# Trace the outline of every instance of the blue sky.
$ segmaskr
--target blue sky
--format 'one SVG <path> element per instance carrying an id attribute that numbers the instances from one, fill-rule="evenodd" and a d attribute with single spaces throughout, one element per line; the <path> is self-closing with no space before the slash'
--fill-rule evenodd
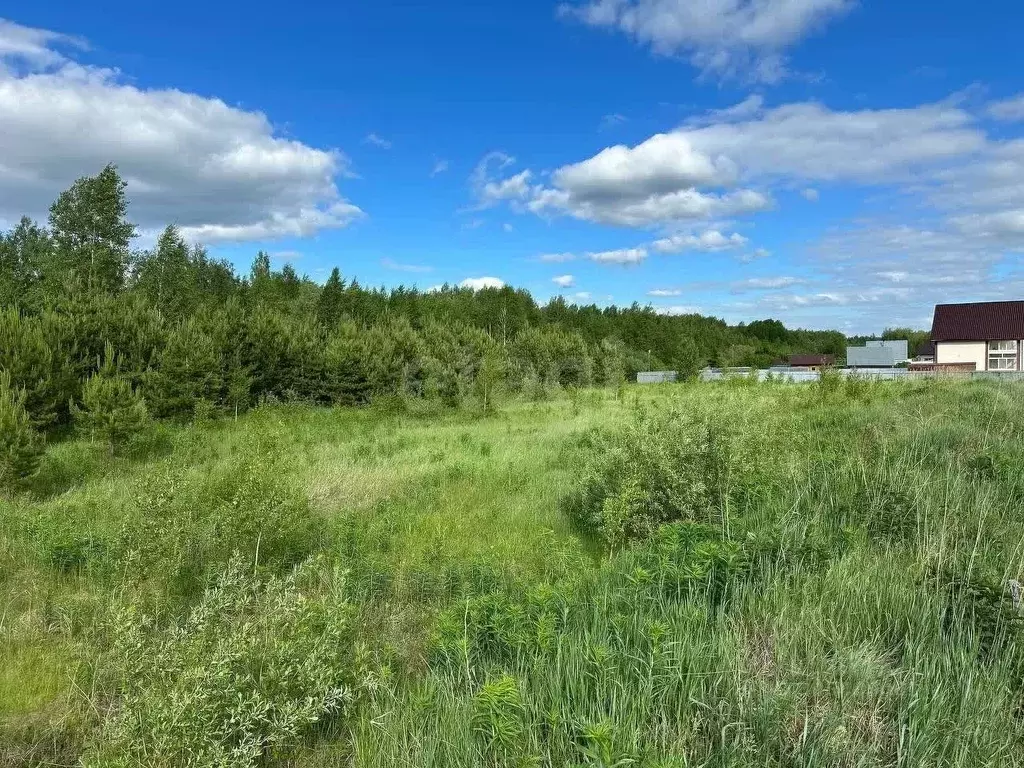
<path id="1" fill-rule="evenodd" d="M 649 303 L 664 312 L 702 311 L 734 322 L 772 316 L 794 325 L 871 332 L 893 324 L 927 325 L 935 301 L 1024 298 L 1024 81 L 1024 55 L 1015 37 L 1024 25 L 1024 5 L 1000 0 L 980 4 L 854 0 L 593 0 L 564 4 L 527 0 L 511 6 L 463 2 L 346 4 L 214 3 L 181 2 L 160 8 L 102 0 L 0 5 L 0 223 L 25 212 L 44 219 L 47 203 L 75 178 L 115 161 L 126 176 L 144 241 L 169 222 L 245 270 L 260 247 L 318 280 L 333 266 L 367 284 L 430 286 L 491 278 L 527 288 L 541 301 L 558 292 L 579 303 Z"/>

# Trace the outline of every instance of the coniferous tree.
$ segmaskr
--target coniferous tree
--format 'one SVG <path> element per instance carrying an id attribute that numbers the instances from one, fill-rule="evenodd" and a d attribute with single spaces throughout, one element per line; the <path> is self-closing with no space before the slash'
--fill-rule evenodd
<path id="1" fill-rule="evenodd" d="M 12 307 L 0 310 L 0 368 L 10 376 L 13 388 L 25 392 L 25 407 L 35 429 L 45 430 L 64 422 L 67 416 L 67 403 L 77 392 L 77 379 L 74 365 L 76 350 L 72 341 L 74 319 L 48 311 L 40 315 L 27 315 Z"/>
<path id="2" fill-rule="evenodd" d="M 82 388 L 81 405 L 72 404 L 72 413 L 80 428 L 104 439 L 112 456 L 120 446 L 144 429 L 150 418 L 144 400 L 127 378 L 120 374 L 117 368 L 116 354 L 112 345 L 107 344 L 104 359 L 97 371 L 86 380 Z"/>
<path id="3" fill-rule="evenodd" d="M 0 371 L 0 489 L 13 490 L 36 472 L 43 452 L 43 442 L 41 436 L 33 429 L 31 421 L 25 407 L 25 391 L 12 386 L 10 374 L 6 371 Z"/>
<path id="4" fill-rule="evenodd" d="M 216 403 L 222 400 L 223 374 L 220 357 L 212 339 L 200 325 L 197 319 L 191 318 L 179 324 L 170 331 L 156 367 L 147 378 L 145 390 L 150 404 L 157 416 L 192 417 L 199 401 Z"/>
<path id="5" fill-rule="evenodd" d="M 317 320 L 324 328 L 333 329 L 337 324 L 341 316 L 345 288 L 338 267 L 334 267 L 328 279 L 321 290 L 317 301 L 316 312 Z"/>

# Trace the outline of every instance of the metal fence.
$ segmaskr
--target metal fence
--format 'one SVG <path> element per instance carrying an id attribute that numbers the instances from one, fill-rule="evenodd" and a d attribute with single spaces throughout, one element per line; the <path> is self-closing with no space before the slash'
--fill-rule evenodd
<path id="1" fill-rule="evenodd" d="M 1024 381 L 1024 371 L 1012 372 L 977 371 L 971 372 L 917 371 L 905 368 L 891 368 L 869 369 L 860 368 L 856 369 L 831 369 L 845 377 L 877 381 L 904 381 L 941 378 L 1008 381 Z M 797 383 L 818 381 L 822 373 L 816 369 L 780 368 L 762 369 L 755 371 L 759 382 L 770 379 Z M 709 368 L 701 371 L 699 377 L 701 381 L 711 382 L 731 379 L 751 377 L 754 369 L 743 368 L 713 369 Z"/>
<path id="2" fill-rule="evenodd" d="M 638 372 L 636 380 L 638 384 L 669 383 L 677 381 L 678 375 L 676 371 L 650 371 L 646 372 Z"/>

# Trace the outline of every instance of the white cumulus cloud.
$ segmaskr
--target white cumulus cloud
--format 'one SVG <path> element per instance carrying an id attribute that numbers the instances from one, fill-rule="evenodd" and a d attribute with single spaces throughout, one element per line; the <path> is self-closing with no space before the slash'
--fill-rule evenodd
<path id="1" fill-rule="evenodd" d="M 55 33 L 0 21 L 0 220 L 13 221 L 23 214 L 43 218 L 50 202 L 78 177 L 97 173 L 104 165 L 114 162 L 127 182 L 131 216 L 144 232 L 177 223 L 184 237 L 206 241 L 269 239 L 283 236 L 304 237 L 325 229 L 343 227 L 364 214 L 342 197 L 334 179 L 345 173 L 349 162 L 340 151 L 319 149 L 277 135 L 267 116 L 228 105 L 220 100 L 172 89 L 140 88 L 125 81 L 117 71 L 78 64 L 60 51 L 76 41 Z"/>
<path id="2" fill-rule="evenodd" d="M 485 277 L 466 278 L 458 285 L 462 288 L 468 288 L 475 291 L 487 288 L 501 288 L 505 286 L 505 281 L 495 277 L 483 276 Z"/>
<path id="3" fill-rule="evenodd" d="M 592 26 L 616 28 L 659 53 L 688 55 L 693 65 L 707 75 L 721 77 L 741 77 L 768 82 L 779 81 L 786 73 L 785 52 L 801 40 L 854 6 L 854 0 L 592 0 L 582 6 L 563 5 L 562 14 L 573 16 Z"/>
<path id="4" fill-rule="evenodd" d="M 642 262 L 646 259 L 648 254 L 645 248 L 632 248 L 588 253 L 587 258 L 597 263 L 606 264 L 635 265 Z"/>
<path id="5" fill-rule="evenodd" d="M 748 243 L 748 239 L 737 233 L 726 235 L 717 230 L 709 230 L 696 234 L 677 234 L 655 241 L 652 246 L 656 250 L 662 253 L 671 253 L 689 250 L 708 252 L 715 252 L 741 248 Z"/>
<path id="6" fill-rule="evenodd" d="M 557 276 L 552 278 L 552 282 L 562 288 L 568 288 L 574 286 L 575 279 L 573 275 L 568 274 Z"/>
<path id="7" fill-rule="evenodd" d="M 670 305 L 672 306 L 656 307 L 655 309 L 656 313 L 662 315 L 677 316 L 695 314 L 700 314 L 701 308 L 697 306 L 689 305 Z"/>

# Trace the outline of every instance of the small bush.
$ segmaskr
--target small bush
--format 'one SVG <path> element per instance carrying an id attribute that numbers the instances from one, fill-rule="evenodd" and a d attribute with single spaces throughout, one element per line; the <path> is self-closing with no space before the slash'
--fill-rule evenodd
<path id="1" fill-rule="evenodd" d="M 320 544 L 324 531 L 321 519 L 310 510 L 306 497 L 276 477 L 274 469 L 267 461 L 258 458 L 231 467 L 225 476 L 210 483 L 197 484 L 178 474 L 170 473 L 151 480 L 137 507 L 126 515 L 115 544 L 117 556 L 112 564 L 118 573 L 139 578 L 161 580 L 174 594 L 186 596 L 204 588 L 211 572 L 221 569 L 234 552 L 240 552 L 270 572 L 280 572 L 307 558 Z"/>
<path id="2" fill-rule="evenodd" d="M 564 510 L 581 530 L 598 536 L 609 546 L 619 546 L 633 539 L 649 537 L 661 524 L 678 521 L 707 521 L 716 517 L 719 504 L 719 479 L 726 461 L 723 439 L 709 424 L 697 422 L 674 409 L 650 416 L 642 413 L 627 427 L 618 432 L 593 432 L 586 438 L 582 468 L 573 488 L 563 501 Z"/>
<path id="3" fill-rule="evenodd" d="M 130 604 L 115 611 L 107 630 L 112 639 L 108 659 L 112 667 L 100 671 L 100 681 L 111 680 L 115 703 L 107 715 L 96 744 L 82 760 L 85 766 L 175 765 L 180 766 L 253 766 L 285 757 L 318 721 L 343 717 L 356 700 L 359 685 L 351 625 L 354 609 L 340 592 L 342 573 L 327 574 L 333 588 L 324 598 L 310 599 L 302 588 L 316 567 L 308 564 L 284 578 L 272 578 L 263 584 L 252 576 L 252 564 L 237 556 L 185 620 L 162 630 Z"/>

